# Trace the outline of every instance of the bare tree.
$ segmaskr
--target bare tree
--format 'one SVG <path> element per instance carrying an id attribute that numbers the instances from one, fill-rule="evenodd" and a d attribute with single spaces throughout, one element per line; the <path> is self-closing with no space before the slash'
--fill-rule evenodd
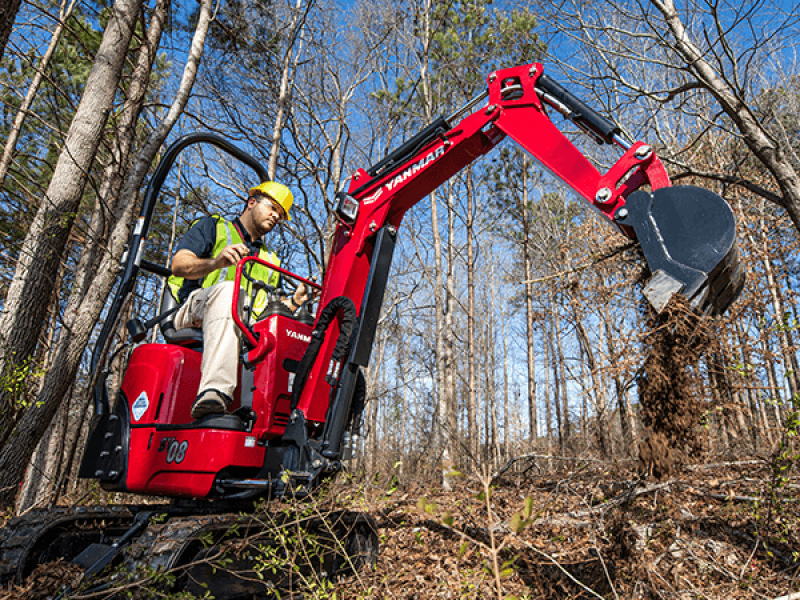
<path id="1" fill-rule="evenodd" d="M 706 37 L 705 48 L 690 32 L 672 0 L 651 0 L 662 15 L 674 40 L 673 50 L 683 61 L 680 67 L 692 74 L 694 81 L 688 82 L 704 89 L 714 97 L 725 114 L 732 120 L 746 145 L 755 156 L 773 175 L 781 193 L 779 198 L 761 188 L 756 188 L 765 198 L 775 201 L 786 209 L 797 229 L 800 230 L 800 177 L 792 160 L 795 152 L 774 134 L 754 110 L 753 99 L 748 93 L 758 92 L 745 78 L 756 74 L 748 69 L 753 62 L 754 53 L 774 51 L 769 42 L 754 40 L 756 46 L 745 51 L 741 58 L 735 54 L 729 31 L 741 25 L 748 27 L 756 25 L 756 21 L 765 18 L 759 3 L 736 7 L 732 23 L 725 23 L 725 10 L 716 4 L 706 4 L 714 26 L 713 38 Z M 777 23 L 772 24 L 774 35 L 783 30 L 785 36 L 790 30 L 796 33 L 800 14 L 784 14 L 778 5 L 772 5 L 778 10 Z M 675 93 L 683 92 L 676 88 Z"/>
<path id="2" fill-rule="evenodd" d="M 68 4 L 63 0 L 59 8 L 59 13 L 56 26 L 53 31 L 50 42 L 42 58 L 37 67 L 36 73 L 28 88 L 24 99 L 17 112 L 7 138 L 0 163 L 0 188 L 2 187 L 13 159 L 17 141 L 22 130 L 22 127 L 39 88 L 46 75 L 47 70 L 63 33 L 67 20 L 72 13 L 77 0 L 70 0 Z M 2 51 L 0 51 L 0 57 L 2 57 Z"/>
<path id="3" fill-rule="evenodd" d="M 107 252 L 103 253 L 90 286 L 76 286 L 76 291 L 69 299 L 64 316 L 65 329 L 54 351 L 53 367 L 48 371 L 39 396 L 31 408 L 25 414 L 16 428 L 13 443 L 7 443 L 0 452 L 0 489 L 5 490 L 0 499 L 6 506 L 13 498 L 13 492 L 32 452 L 67 392 L 76 372 L 94 326 L 99 318 L 116 277 L 117 267 L 128 237 L 127 233 L 133 219 L 135 203 L 130 200 L 136 197 L 149 167 L 167 136 L 186 106 L 196 75 L 211 20 L 211 0 L 203 0 L 195 32 L 179 86 L 170 109 L 149 136 L 126 175 L 118 193 L 105 199 L 113 214 L 107 230 L 105 220 L 100 218 L 93 220 L 96 237 L 83 251 L 82 259 L 87 261 L 99 252 L 97 245 L 107 245 Z M 149 49 L 152 65 L 155 54 L 155 47 Z"/>
<path id="4" fill-rule="evenodd" d="M 294 83 L 290 79 L 293 71 L 295 71 L 302 46 L 302 37 L 301 33 L 305 20 L 313 2 L 309 2 L 304 5 L 302 0 L 297 0 L 288 28 L 289 36 L 281 63 L 282 71 L 278 94 L 275 121 L 273 129 L 271 147 L 268 166 L 268 173 L 273 180 L 276 174 L 280 147 L 281 137 L 286 120 L 286 115 L 291 96 L 291 91 Z M 301 48 L 295 48 L 297 43 Z"/>
<path id="5" fill-rule="evenodd" d="M 665 148 L 671 149 L 665 157 L 678 171 L 675 178 L 694 176 L 728 185 L 738 185 L 784 208 L 796 227 L 800 230 L 800 180 L 798 162 L 791 135 L 781 128 L 780 115 L 759 109 L 759 99 L 765 89 L 782 82 L 789 89 L 795 75 L 784 73 L 784 52 L 793 49 L 799 31 L 800 17 L 795 7 L 771 0 L 751 2 L 715 2 L 660 0 L 632 4 L 608 0 L 598 3 L 566 2 L 542 7 L 553 30 L 556 45 L 565 38 L 578 50 L 562 62 L 565 72 L 608 107 L 610 114 L 638 102 L 637 110 L 627 111 L 642 123 L 648 123 Z M 738 139 L 770 174 L 772 180 L 764 183 L 742 171 L 748 157 L 729 153 L 727 159 L 712 166 L 695 164 L 703 139 L 718 132 Z"/>
<path id="6" fill-rule="evenodd" d="M 5 377 L 29 368 L 43 326 L 48 305 L 41 301 L 52 289 L 66 245 L 113 102 L 129 45 L 141 7 L 141 0 L 117 0 L 114 5 L 80 103 L 76 111 L 49 185 L 22 247 L 13 279 L 6 296 L 0 321 L 0 371 Z M 9 432 L 7 423 L 0 427 L 0 442 L 6 439 Z M 5 388 L 0 391 L 0 397 L 8 396 L 9 390 Z"/>
<path id="7" fill-rule="evenodd" d="M 137 134 L 136 128 L 151 80 L 151 72 L 167 18 L 170 4 L 169 0 L 159 0 L 153 10 L 143 43 L 139 46 L 136 63 L 126 86 L 126 99 L 118 112 L 117 123 L 96 201 L 86 233 L 84 246 L 79 257 L 63 321 L 67 331 L 60 336 L 50 357 L 65 357 L 59 351 L 61 347 L 69 347 L 76 335 L 84 337 L 88 343 L 88 332 L 76 332 L 75 306 L 84 301 L 92 288 L 99 284 L 103 288 L 106 284 L 97 278 L 99 264 L 106 247 L 109 231 L 114 224 L 114 207 L 120 203 L 120 190 Z M 38 400 L 40 408 L 47 402 L 49 409 L 36 415 L 37 429 L 41 427 L 41 422 L 51 410 L 66 413 L 77 368 L 77 361 L 82 354 L 79 350 L 75 355 L 74 365 L 59 363 L 46 370 Z M 34 441 L 18 434 L 9 444 L 13 446 L 15 456 L 24 457 L 27 451 L 26 446 Z M 25 510 L 25 504 L 34 494 L 30 493 L 20 498 L 20 510 Z M 49 481 L 37 477 L 38 483 L 44 488 L 49 487 Z M 44 454 L 47 449 L 40 447 L 39 453 Z M 59 401 L 59 394 L 64 395 L 64 401 Z M 64 441 L 56 438 L 56 442 L 60 444 Z M 126 197 L 126 204 L 133 204 Z"/>

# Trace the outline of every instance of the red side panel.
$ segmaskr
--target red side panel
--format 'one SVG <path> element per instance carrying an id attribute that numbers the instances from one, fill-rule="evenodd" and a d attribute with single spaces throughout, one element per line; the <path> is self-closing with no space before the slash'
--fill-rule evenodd
<path id="1" fill-rule="evenodd" d="M 166 424 L 182 424 L 191 422 L 190 409 L 199 387 L 201 354 L 198 352 L 170 344 L 146 344 L 136 347 L 131 355 L 122 386 L 131 407 L 131 425 L 159 423 Z"/>
<path id="2" fill-rule="evenodd" d="M 237 431 L 210 429 L 179 429 L 157 431 L 154 427 L 132 428 L 130 439 L 130 456 L 126 486 L 130 492 L 171 496 L 203 497 L 208 495 L 215 477 L 221 470 L 232 467 L 257 469 L 262 465 L 265 447 L 257 444 L 255 434 Z"/>
<path id="3" fill-rule="evenodd" d="M 253 408 L 260 416 L 256 427 L 264 431 L 264 437 L 272 438 L 282 434 L 287 424 L 291 410 L 291 389 L 294 379 L 294 370 L 302 358 L 311 339 L 312 326 L 282 315 L 273 315 L 255 324 L 254 331 L 260 336 L 269 336 L 269 350 L 262 361 L 257 365 L 254 376 Z M 326 406 L 306 417 L 312 420 L 324 421 Z"/>
<path id="4" fill-rule="evenodd" d="M 168 344 L 143 344 L 132 352 L 122 387 L 130 406 L 130 434 L 126 486 L 130 492 L 152 495 L 195 497 L 209 496 L 216 476 L 224 469 L 229 477 L 253 477 L 263 465 L 267 440 L 282 435 L 288 422 L 291 400 L 291 387 L 295 370 L 309 343 L 312 326 L 281 315 L 272 315 L 253 326 L 259 336 L 270 336 L 269 349 L 253 375 L 252 406 L 258 417 L 252 432 L 192 427 L 191 405 L 198 392 L 201 358 L 200 352 Z M 249 397 L 250 390 L 236 390 L 233 411 L 239 406 L 239 397 Z M 319 411 L 324 419 L 324 407 Z"/>

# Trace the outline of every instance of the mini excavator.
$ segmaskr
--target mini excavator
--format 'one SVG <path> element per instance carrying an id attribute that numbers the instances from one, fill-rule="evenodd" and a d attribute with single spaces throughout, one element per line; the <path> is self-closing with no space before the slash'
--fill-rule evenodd
<path id="1" fill-rule="evenodd" d="M 678 293 L 699 313 L 721 315 L 740 293 L 745 279 L 736 244 L 736 223 L 729 205 L 712 191 L 692 186 L 674 186 L 651 145 L 626 140 L 617 124 L 597 113 L 545 73 L 540 63 L 494 71 L 487 77 L 488 89 L 449 118 L 440 117 L 369 169 L 355 171 L 347 190 L 336 194 L 335 212 L 338 222 L 321 286 L 253 256 L 244 258 L 236 268 L 237 295 L 231 309 L 242 336 L 239 385 L 230 412 L 193 421 L 189 410 L 199 388 L 202 333 L 196 329 L 175 330 L 171 321 L 176 301 L 166 294 L 158 315 L 145 322 L 135 318 L 127 325 L 134 343 L 120 390 L 112 404 L 107 387 L 108 370 L 100 362 L 142 271 L 168 278 L 170 270 L 141 258 L 159 191 L 178 153 L 191 144 L 211 143 L 254 169 L 258 182 L 269 178 L 256 160 L 220 137 L 201 133 L 185 136 L 169 146 L 150 181 L 123 265 L 119 287 L 99 336 L 91 365 L 96 377 L 93 420 L 79 476 L 97 480 L 105 490 L 171 498 L 168 504 L 73 510 L 29 515 L 0 535 L 0 581 L 21 580 L 38 564 L 60 557 L 80 565 L 91 575 L 118 561 L 168 568 L 192 564 L 202 550 L 197 541 L 203 533 L 228 530 L 234 514 L 258 499 L 305 495 L 342 469 L 344 439 L 358 432 L 366 389 L 360 368 L 368 365 L 400 223 L 408 210 L 466 166 L 493 149 L 508 136 L 566 184 L 625 237 L 638 244 L 652 276 L 643 293 L 658 312 Z M 320 290 L 316 314 L 307 306 L 292 314 L 278 299 L 279 292 L 249 278 L 247 266 L 257 261 L 279 270 L 287 280 L 300 280 Z M 622 156 L 605 172 L 599 172 L 553 123 L 551 112 L 557 112 L 599 143 L 618 147 Z M 342 514 L 340 526 L 350 555 L 373 561 L 378 549 L 374 526 L 367 518 Z M 238 311 L 239 294 L 268 294 L 268 308 L 255 320 Z M 240 579 L 230 582 L 195 571 L 189 580 L 217 580 L 212 593 L 218 598 L 238 598 Z M 164 343 L 141 343 L 154 326 L 160 327 Z M 163 515 L 158 525 L 149 517 Z"/>

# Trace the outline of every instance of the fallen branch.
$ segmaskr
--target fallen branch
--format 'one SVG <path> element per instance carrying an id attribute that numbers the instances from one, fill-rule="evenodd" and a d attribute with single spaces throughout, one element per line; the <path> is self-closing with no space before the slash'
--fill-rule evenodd
<path id="1" fill-rule="evenodd" d="M 601 460 L 583 457 L 565 457 L 549 455 L 533 454 L 522 455 L 511 459 L 492 476 L 492 480 L 494 480 L 507 471 L 516 463 L 522 461 L 531 459 L 552 460 L 564 461 L 604 463 Z"/>
<path id="2" fill-rule="evenodd" d="M 766 464 L 764 460 L 755 459 L 751 460 L 731 462 L 715 463 L 697 465 L 684 465 L 683 468 L 690 471 L 703 470 L 726 467 L 753 465 L 761 465 Z"/>
<path id="3" fill-rule="evenodd" d="M 762 501 L 762 498 L 751 496 L 745 496 L 730 494 L 707 492 L 709 491 L 694 490 L 690 489 L 689 491 L 692 495 L 709 498 L 725 502 L 739 502 L 750 503 Z"/>
<path id="4" fill-rule="evenodd" d="M 577 585 L 594 596 L 603 600 L 605 598 L 578 580 L 558 562 L 555 558 L 540 550 L 528 542 L 518 537 L 517 538 L 523 545 L 551 562 L 571 580 Z"/>
<path id="5" fill-rule="evenodd" d="M 594 507 L 579 511 L 574 511 L 551 517 L 537 520 L 535 524 L 584 526 L 588 527 L 592 525 L 592 522 L 583 520 L 586 518 L 631 501 L 636 497 L 658 491 L 671 486 L 677 482 L 673 480 L 667 482 L 640 488 L 633 487 L 629 491 L 622 493 L 610 500 Z"/>
<path id="6" fill-rule="evenodd" d="M 696 490 L 691 488 L 687 491 L 693 495 L 718 500 L 724 502 L 735 502 L 750 503 L 763 502 L 767 499 L 763 497 L 749 496 L 710 492 L 705 490 Z M 792 496 L 780 497 L 776 496 L 774 499 L 780 502 L 797 502 L 797 498 L 793 495 Z"/>

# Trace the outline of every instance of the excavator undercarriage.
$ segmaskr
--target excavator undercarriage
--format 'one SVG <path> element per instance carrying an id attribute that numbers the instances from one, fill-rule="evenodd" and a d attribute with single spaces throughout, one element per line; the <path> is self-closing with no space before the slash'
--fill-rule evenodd
<path id="1" fill-rule="evenodd" d="M 124 587 L 143 592 L 148 588 L 159 593 L 182 591 L 201 597 L 208 593 L 217 599 L 262 598 L 277 597 L 288 590 L 298 591 L 323 579 L 335 578 L 375 563 L 378 549 L 377 527 L 370 517 L 363 513 L 341 510 L 321 512 L 309 507 L 256 507 L 252 504 L 225 504 L 217 505 L 185 504 L 68 508 L 34 511 L 10 521 L 0 532 L 0 590 L 15 584 L 20 585 L 40 566 L 60 561 L 70 563 L 83 572 L 81 593 L 103 592 L 107 596 Z M 62 588 L 58 597 L 65 598 L 77 590 Z"/>

